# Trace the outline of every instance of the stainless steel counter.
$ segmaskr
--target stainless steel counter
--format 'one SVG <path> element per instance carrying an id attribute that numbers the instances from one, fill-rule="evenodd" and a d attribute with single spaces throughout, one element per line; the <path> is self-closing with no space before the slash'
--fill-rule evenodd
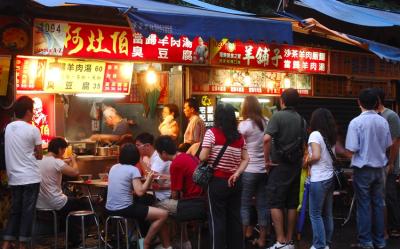
<path id="1" fill-rule="evenodd" d="M 100 156 L 86 155 L 82 155 L 77 157 L 77 162 L 80 174 L 91 174 L 93 175 L 93 179 L 97 179 L 99 173 L 108 173 L 110 169 L 113 165 L 118 163 L 118 156 Z"/>
<path id="2" fill-rule="evenodd" d="M 118 158 L 119 157 L 115 155 L 113 156 L 102 156 L 86 155 L 81 155 L 77 156 L 77 161 L 94 161 L 111 160 L 117 160 Z"/>

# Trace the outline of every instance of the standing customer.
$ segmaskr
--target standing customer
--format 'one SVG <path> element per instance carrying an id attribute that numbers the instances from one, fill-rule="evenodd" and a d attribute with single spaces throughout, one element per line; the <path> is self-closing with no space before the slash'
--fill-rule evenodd
<path id="1" fill-rule="evenodd" d="M 196 143 L 201 142 L 204 136 L 205 132 L 205 124 L 203 120 L 199 116 L 199 107 L 195 98 L 189 98 L 185 100 L 183 112 L 189 122 L 187 126 L 186 130 L 184 134 L 184 142 L 179 147 L 179 151 L 186 152 L 192 144 Z"/>
<path id="2" fill-rule="evenodd" d="M 306 139 L 305 121 L 295 110 L 300 98 L 297 90 L 290 88 L 283 92 L 280 99 L 280 103 L 282 110 L 273 114 L 268 124 L 264 138 L 264 153 L 266 164 L 270 171 L 267 186 L 267 204 L 270 209 L 276 235 L 276 243 L 269 249 L 294 249 L 294 243 L 292 238 L 296 222 L 297 207 L 299 203 L 300 175 L 303 158 L 301 154 L 304 150 L 304 146 Z M 287 153 L 279 153 L 278 148 L 289 148 L 293 151 L 301 151 L 294 159 L 289 162 L 285 157 Z M 284 209 L 287 209 L 287 216 L 285 220 L 284 214 Z M 287 219 L 287 226 L 283 224 Z M 284 230 L 285 226 L 287 229 L 286 234 Z"/>
<path id="3" fill-rule="evenodd" d="M 5 154 L 7 173 L 12 196 L 12 200 L 11 209 L 7 225 L 4 231 L 4 243 L 2 249 L 6 249 L 10 248 L 10 241 L 19 241 L 19 248 L 23 249 L 27 248 L 27 243 L 31 240 L 33 216 L 34 216 L 35 208 L 40 186 L 41 177 L 37 160 L 41 160 L 43 155 L 42 150 L 42 142 L 39 129 L 31 125 L 33 114 L 33 100 L 27 96 L 22 96 L 15 103 L 14 109 L 16 120 L 8 125 L 5 132 Z"/>
<path id="4" fill-rule="evenodd" d="M 386 154 L 386 150 L 391 146 L 392 142 L 388 122 L 374 111 L 378 104 L 378 99 L 376 95 L 370 88 L 361 91 L 358 100 L 362 113 L 351 121 L 348 128 L 346 139 L 346 148 L 352 156 L 351 164 L 354 171 L 353 176 L 353 185 L 355 193 L 357 210 L 357 219 L 358 243 L 351 246 L 365 249 L 384 248 L 386 244 L 384 237 L 384 207 L 385 203 L 384 198 L 384 168 L 387 164 L 388 160 Z"/>
<path id="5" fill-rule="evenodd" d="M 333 159 L 329 151 L 330 149 L 334 154 L 336 141 L 336 124 L 333 116 L 331 112 L 324 108 L 319 108 L 313 112 L 311 117 L 310 126 L 312 132 L 309 137 L 308 144 L 308 157 L 305 164 L 310 167 L 311 176 L 310 180 L 309 205 L 309 213 L 313 231 L 313 244 L 311 249 L 328 249 L 332 241 L 333 229 L 334 225 L 332 212 L 333 198 L 334 182 L 333 175 L 334 177 Z"/>
<path id="6" fill-rule="evenodd" d="M 158 128 L 161 135 L 166 135 L 170 136 L 176 141 L 179 135 L 179 127 L 178 123 L 176 119 L 179 115 L 179 111 L 177 106 L 174 104 L 168 104 L 166 105 L 165 105 L 162 112 L 162 116 L 163 120 L 160 124 Z"/>
<path id="7" fill-rule="evenodd" d="M 250 225 L 250 216 L 252 200 L 255 195 L 256 201 L 258 224 L 260 227 L 260 236 L 255 243 L 260 247 L 266 247 L 267 226 L 269 225 L 269 214 L 266 203 L 267 202 L 266 187 L 267 177 L 263 145 L 263 135 L 268 121 L 263 117 L 261 107 L 256 96 L 246 96 L 242 105 L 242 115 L 244 120 L 239 124 L 238 129 L 244 138 L 249 156 L 249 162 L 248 166 L 243 174 L 242 179 L 243 187 L 242 191 L 241 214 L 245 237 L 249 237 L 252 235 L 247 232 L 248 227 L 251 232 L 252 228 Z"/>
<path id="8" fill-rule="evenodd" d="M 384 107 L 385 95 L 384 91 L 380 88 L 373 88 L 379 99 L 379 104 L 377 110 L 387 121 L 388 122 L 393 144 L 390 148 L 389 152 L 389 156 L 387 166 L 387 174 L 385 190 L 385 196 L 387 212 L 388 220 L 388 232 L 390 236 L 396 237 L 400 236 L 400 194 L 397 189 L 397 184 L 396 180 L 400 173 L 399 151 L 400 139 L 400 119 L 397 113 L 388 108 Z"/>
<path id="9" fill-rule="evenodd" d="M 214 170 L 214 176 L 210 183 L 208 188 L 209 208 L 210 240 L 211 242 L 211 249 L 244 249 L 244 244 L 242 226 L 240 214 L 240 207 L 242 186 L 240 176 L 247 166 L 249 159 L 244 140 L 237 129 L 237 124 L 235 116 L 234 107 L 228 104 L 219 104 L 215 110 L 214 119 L 214 128 L 207 130 L 203 142 L 200 157 L 200 161 L 208 161 L 209 166 L 213 164 L 222 148 L 226 145 L 226 149 L 219 161 Z"/>

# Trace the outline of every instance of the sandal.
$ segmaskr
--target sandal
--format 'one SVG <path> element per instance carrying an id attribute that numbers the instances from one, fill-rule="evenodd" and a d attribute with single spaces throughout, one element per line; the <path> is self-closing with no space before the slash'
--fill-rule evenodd
<path id="1" fill-rule="evenodd" d="M 257 239 L 257 238 L 252 241 L 252 245 L 257 247 L 260 248 L 265 248 L 267 244 L 267 240 L 265 240 L 262 242 L 259 238 Z"/>

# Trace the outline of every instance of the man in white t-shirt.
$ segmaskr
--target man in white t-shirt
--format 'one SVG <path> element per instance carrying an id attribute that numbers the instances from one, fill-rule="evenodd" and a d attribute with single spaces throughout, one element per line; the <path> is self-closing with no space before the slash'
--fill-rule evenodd
<path id="1" fill-rule="evenodd" d="M 41 178 L 38 165 L 38 160 L 42 159 L 42 142 L 39 129 L 31 125 L 33 114 L 33 100 L 26 96 L 22 96 L 16 102 L 14 106 L 14 111 L 16 120 L 7 125 L 5 133 L 5 155 L 8 180 L 12 196 L 11 210 L 8 219 L 7 225 L 3 232 L 3 237 L 4 241 L 2 249 L 9 249 L 11 246 L 11 241 L 19 241 L 19 248 L 22 249 L 26 248 L 31 239 L 33 218 L 40 185 Z"/>
<path id="2" fill-rule="evenodd" d="M 39 166 L 42 179 L 38 199 L 36 205 L 37 208 L 50 209 L 56 210 L 60 218 L 64 221 L 69 212 L 85 209 L 89 208 L 87 204 L 81 199 L 66 196 L 62 191 L 61 184 L 63 175 L 71 177 L 77 177 L 79 173 L 78 165 L 76 161 L 75 156 L 71 156 L 68 163 L 63 160 L 63 156 L 68 145 L 64 138 L 56 137 L 49 142 L 48 149 L 48 154 L 39 162 Z M 79 219 L 71 219 L 72 227 L 69 232 L 69 241 L 73 247 L 79 244 L 80 240 L 80 230 Z"/>
<path id="3" fill-rule="evenodd" d="M 169 177 L 169 172 L 170 162 L 164 162 L 159 156 L 157 152 L 154 147 L 154 136 L 150 134 L 145 132 L 140 134 L 136 137 L 135 142 L 141 156 L 142 157 L 149 157 L 150 159 L 149 165 L 143 165 L 144 171 L 153 171 L 159 175 L 162 175 L 164 179 Z M 160 186 L 159 189 L 155 191 L 157 201 L 162 201 L 167 199 L 171 197 L 170 184 L 170 180 L 157 180 Z M 155 184 L 153 184 L 154 189 Z"/>

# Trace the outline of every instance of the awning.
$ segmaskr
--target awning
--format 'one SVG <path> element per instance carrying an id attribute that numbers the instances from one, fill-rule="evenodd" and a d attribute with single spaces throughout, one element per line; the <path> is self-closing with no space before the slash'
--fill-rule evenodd
<path id="1" fill-rule="evenodd" d="M 46 0 L 34 0 L 44 6 L 59 6 L 71 4 L 93 5 L 123 8 L 131 23 L 133 28 L 144 35 L 148 35 L 154 33 L 161 37 L 171 33 L 174 36 L 187 36 L 192 39 L 197 36 L 201 36 L 204 39 L 214 38 L 218 40 L 225 38 L 232 40 L 240 40 L 245 41 L 249 40 L 292 44 L 293 40 L 291 23 L 278 21 L 225 13 L 164 3 L 148 0 Z"/>
<path id="2" fill-rule="evenodd" d="M 346 4 L 339 1 L 333 0 L 298 0 L 294 3 L 298 5 L 313 9 L 326 15 L 331 17 L 342 21 L 359 25 L 375 27 L 381 27 L 400 26 L 400 14 L 392 12 L 374 9 L 352 5 Z"/>

